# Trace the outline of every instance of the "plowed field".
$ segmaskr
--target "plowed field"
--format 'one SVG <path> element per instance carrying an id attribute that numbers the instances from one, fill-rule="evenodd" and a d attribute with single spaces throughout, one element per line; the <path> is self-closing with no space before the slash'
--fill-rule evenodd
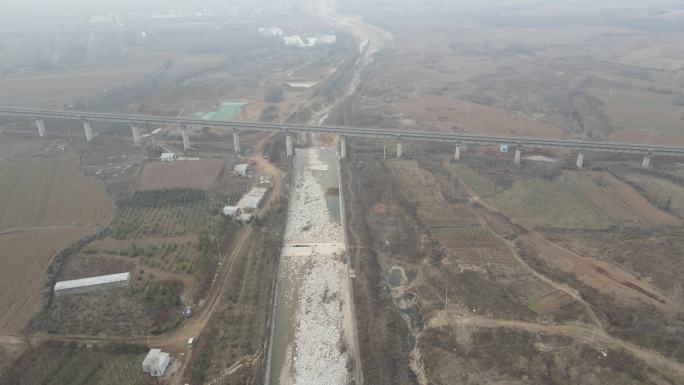
<path id="1" fill-rule="evenodd" d="M 68 227 L 64 228 L 53 228 L 4 234 L 0 236 L 0 310 L 0 332 L 16 333 L 27 323 L 38 308 L 41 297 L 41 291 L 45 282 L 46 270 L 50 260 L 59 250 L 73 242 L 93 232 L 92 228 L 82 227 Z"/>
<path id="2" fill-rule="evenodd" d="M 165 163 L 149 163 L 145 165 L 136 183 L 136 190 L 141 191 L 161 190 L 170 189 L 194 189 L 208 191 L 212 189 L 215 185 L 224 168 L 224 160 L 194 160 L 192 161 L 180 161 Z"/>
<path id="3" fill-rule="evenodd" d="M 0 231 L 16 228 L 24 228 L 60 225 L 106 225 L 111 219 L 114 207 L 112 203 L 107 197 L 102 186 L 97 180 L 84 177 L 79 173 L 78 160 L 74 155 L 56 158 L 39 158 L 23 160 L 0 165 Z"/>

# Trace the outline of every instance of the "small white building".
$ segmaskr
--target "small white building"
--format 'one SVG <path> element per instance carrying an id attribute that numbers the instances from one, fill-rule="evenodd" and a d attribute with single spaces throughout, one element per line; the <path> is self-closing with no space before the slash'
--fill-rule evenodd
<path id="1" fill-rule="evenodd" d="M 234 166 L 234 172 L 238 175 L 242 177 L 246 177 L 247 175 L 248 170 L 249 166 L 248 164 L 239 164 Z"/>
<path id="2" fill-rule="evenodd" d="M 151 349 L 148 353 L 142 363 L 142 368 L 143 372 L 148 373 L 154 377 L 162 377 L 166 370 L 170 364 L 171 360 L 170 353 L 162 352 L 161 349 Z"/>
<path id="3" fill-rule="evenodd" d="M 239 207 L 235 206 L 225 206 L 222 211 L 223 213 L 223 215 L 228 216 L 234 218 L 238 215 L 240 210 Z"/>
<path id="4" fill-rule="evenodd" d="M 144 359 L 142 363 L 142 369 L 144 373 L 150 373 L 152 368 L 153 363 L 157 360 L 160 353 L 161 353 L 161 349 L 150 349 L 150 350 Z"/>
<path id="5" fill-rule="evenodd" d="M 98 290 L 109 289 L 124 287 L 129 287 L 131 276 L 130 272 L 115 274 L 64 281 L 57 282 L 54 287 L 54 294 L 57 296 L 69 294 L 74 294 Z"/>
<path id="6" fill-rule="evenodd" d="M 265 195 L 267 191 L 267 188 L 262 188 L 256 187 L 251 189 L 249 193 L 242 197 L 242 199 L 238 202 L 237 206 L 244 210 L 250 211 L 255 210 L 258 208 Z"/>
<path id="7" fill-rule="evenodd" d="M 175 153 L 162 153 L 160 159 L 161 161 L 168 162 L 174 161 L 178 158 L 177 157 Z"/>
<path id="8" fill-rule="evenodd" d="M 507 153 L 509 150 L 509 145 L 505 144 L 503 144 L 499 146 L 499 151 L 502 153 Z"/>

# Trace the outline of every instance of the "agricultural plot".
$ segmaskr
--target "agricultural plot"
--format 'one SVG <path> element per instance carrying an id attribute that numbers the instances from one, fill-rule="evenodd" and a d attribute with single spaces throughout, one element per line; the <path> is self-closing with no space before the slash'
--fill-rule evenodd
<path id="1" fill-rule="evenodd" d="M 161 190 L 157 191 L 150 191 L 136 192 L 121 203 L 121 213 L 115 220 L 111 228 L 111 236 L 117 239 L 137 239 L 149 237 L 172 237 L 190 234 L 196 234 L 212 229 L 218 214 L 211 211 L 211 205 L 206 193 L 196 190 Z"/>
<path id="2" fill-rule="evenodd" d="M 257 378 L 261 377 L 266 354 L 263 350 L 263 342 L 268 332 L 268 321 L 274 270 L 276 262 L 276 250 L 280 247 L 287 213 L 286 201 L 282 200 L 264 215 L 263 220 L 256 225 L 261 231 L 255 231 L 250 238 L 244 255 L 240 256 L 235 263 L 231 280 L 224 293 L 227 299 L 224 307 L 215 313 L 208 331 L 194 351 L 199 351 L 199 355 L 195 360 L 191 369 L 191 383 L 201 383 L 208 379 L 217 379 L 221 384 L 232 385 L 258 382 Z"/>
<path id="3" fill-rule="evenodd" d="M 140 364 L 145 356 L 147 349 L 141 345 L 122 345 L 118 344 L 102 347 L 85 348 L 78 346 L 74 343 L 65 343 L 58 342 L 41 344 L 38 348 L 28 350 L 13 367 L 0 377 L 0 384 L 40 385 L 86 384 L 95 385 L 145 385 L 150 384 L 150 376 L 140 371 Z"/>
<path id="4" fill-rule="evenodd" d="M 92 233 L 92 229 L 81 227 L 48 229 L 12 233 L 0 235 L 0 248 L 3 256 L 0 260 L 0 306 L 3 310 L 0 314 L 0 331 L 10 333 L 16 333 L 26 324 L 38 309 L 41 299 L 41 293 L 44 287 L 46 276 L 46 270 L 52 256 L 64 247 L 77 240 Z"/>
<path id="5" fill-rule="evenodd" d="M 437 183 L 449 175 L 449 170 L 441 169 L 429 170 L 412 161 L 393 162 L 389 165 L 394 183 L 406 185 L 401 194 L 405 202 L 417 202 L 417 214 L 421 221 L 426 224 L 429 235 L 443 246 L 448 256 L 439 260 L 439 269 L 428 267 L 419 269 L 414 284 L 426 293 L 421 298 L 422 310 L 438 309 L 442 306 L 440 293 L 448 287 L 458 297 L 462 298 L 467 308 L 479 301 L 479 306 L 494 314 L 498 314 L 497 306 L 507 302 L 503 307 L 516 308 L 515 313 L 521 319 L 547 318 L 559 321 L 567 319 L 586 320 L 586 312 L 565 292 L 556 293 L 554 288 L 524 269 L 514 257 L 511 250 L 488 226 L 493 222 L 506 233 L 514 230 L 506 222 L 492 214 L 487 215 L 466 203 L 450 204 L 443 194 L 450 194 L 460 201 L 466 201 L 464 193 L 457 191 L 453 180 Z M 479 286 L 489 286 L 490 293 L 483 297 L 478 291 Z M 490 296 L 505 296 L 505 300 L 490 298 Z M 488 181 L 473 171 L 472 176 Z M 435 291 L 434 286 L 441 286 Z M 461 282 L 456 284 L 448 282 Z"/>
<path id="6" fill-rule="evenodd" d="M 215 187 L 218 179 L 224 170 L 225 164 L 224 160 L 218 160 L 202 159 L 204 160 L 180 161 L 166 163 L 160 162 L 146 163 L 136 182 L 136 191 L 147 191 L 177 189 L 192 189 L 208 191 Z"/>
<path id="7" fill-rule="evenodd" d="M 609 216 L 580 193 L 577 186 L 559 180 L 553 181 L 542 179 L 516 180 L 512 188 L 488 199 L 495 205 L 508 215 L 524 223 L 545 226 L 596 228 L 606 228 L 612 223 Z"/>
<path id="8" fill-rule="evenodd" d="M 494 180 L 500 176 L 482 174 L 465 165 L 451 166 L 466 183 L 507 215 L 522 223 L 535 226 L 545 226 L 601 229 L 617 224 L 632 224 L 637 223 L 650 226 L 680 223 L 677 218 L 656 208 L 636 191 L 628 185 L 605 172 L 580 172 L 564 171 L 557 177 L 542 178 L 527 176 L 519 176 L 509 188 L 496 189 Z"/>
<path id="9" fill-rule="evenodd" d="M 588 93 L 604 102 L 602 109 L 616 126 L 626 129 L 642 129 L 651 127 L 654 132 L 677 135 L 681 132 L 683 107 L 672 104 L 675 98 L 671 93 L 667 94 L 658 92 L 648 88 L 641 88 L 625 86 L 609 87 L 589 88 Z"/>
<path id="10" fill-rule="evenodd" d="M 46 159 L 41 158 L 27 159 L 0 165 L 0 227 L 0 231 L 15 228 L 23 228 L 79 224 L 80 225 L 104 225 L 110 222 L 114 209 L 113 203 L 107 198 L 103 187 L 97 180 L 84 177 L 79 173 L 78 160 L 75 156 L 62 157 Z"/>
<path id="11" fill-rule="evenodd" d="M 682 186 L 657 176 L 643 173 L 626 173 L 619 176 L 635 186 L 652 202 L 657 206 L 666 210 L 670 210 L 674 213 L 680 216 L 684 216 L 684 186 Z"/>

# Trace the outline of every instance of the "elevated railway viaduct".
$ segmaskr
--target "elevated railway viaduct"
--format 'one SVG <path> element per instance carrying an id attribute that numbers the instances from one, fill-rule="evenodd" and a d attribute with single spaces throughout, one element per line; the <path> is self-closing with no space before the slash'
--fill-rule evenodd
<path id="1" fill-rule="evenodd" d="M 91 122 L 98 121 L 123 123 L 131 126 L 135 144 L 141 144 L 140 126 L 151 125 L 176 125 L 181 126 L 184 148 L 190 148 L 190 136 L 187 128 L 192 126 L 207 127 L 218 127 L 232 130 L 235 152 L 240 153 L 240 131 L 269 131 L 284 132 L 286 136 L 286 150 L 288 157 L 293 155 L 292 135 L 300 133 L 317 133 L 334 134 L 340 137 L 340 155 L 343 159 L 347 154 L 346 137 L 370 137 L 396 140 L 397 146 L 396 156 L 401 159 L 404 141 L 417 141 L 446 142 L 455 144 L 454 157 L 460 159 L 462 146 L 466 144 L 491 145 L 507 145 L 515 147 L 514 163 L 520 163 L 523 147 L 540 148 L 557 148 L 578 151 L 577 166 L 582 169 L 585 152 L 607 152 L 643 155 L 642 167 L 649 167 L 652 156 L 684 156 L 684 147 L 607 142 L 597 142 L 577 140 L 567 140 L 527 137 L 476 135 L 422 131 L 411 131 L 391 129 L 264 123 L 259 123 L 207 120 L 192 118 L 79 111 L 63 111 L 27 108 L 7 107 L 0 107 L 0 115 L 30 118 L 35 120 L 38 133 L 41 137 L 48 135 L 44 119 L 51 118 L 77 120 L 82 122 L 84 128 L 86 141 L 92 140 L 94 134 Z"/>

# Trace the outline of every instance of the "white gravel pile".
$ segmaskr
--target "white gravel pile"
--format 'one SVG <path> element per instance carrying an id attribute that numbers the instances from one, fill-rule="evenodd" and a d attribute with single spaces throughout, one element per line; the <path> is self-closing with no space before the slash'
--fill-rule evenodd
<path id="1" fill-rule="evenodd" d="M 308 167 L 313 159 L 318 159 L 308 154 L 299 154 L 308 150 L 298 150 L 294 184 L 289 204 L 288 221 L 285 234 L 285 242 L 316 243 L 330 243 L 342 241 L 342 232 L 341 225 L 333 221 L 328 210 L 324 190 L 314 172 Z"/>
<path id="2" fill-rule="evenodd" d="M 347 374 L 345 354 L 340 352 L 340 342 L 342 338 L 342 314 L 340 306 L 338 275 L 342 265 L 328 256 L 314 256 L 312 266 L 306 276 L 302 290 L 298 312 L 299 323 L 296 338 L 295 385 L 343 385 L 347 383 Z"/>

